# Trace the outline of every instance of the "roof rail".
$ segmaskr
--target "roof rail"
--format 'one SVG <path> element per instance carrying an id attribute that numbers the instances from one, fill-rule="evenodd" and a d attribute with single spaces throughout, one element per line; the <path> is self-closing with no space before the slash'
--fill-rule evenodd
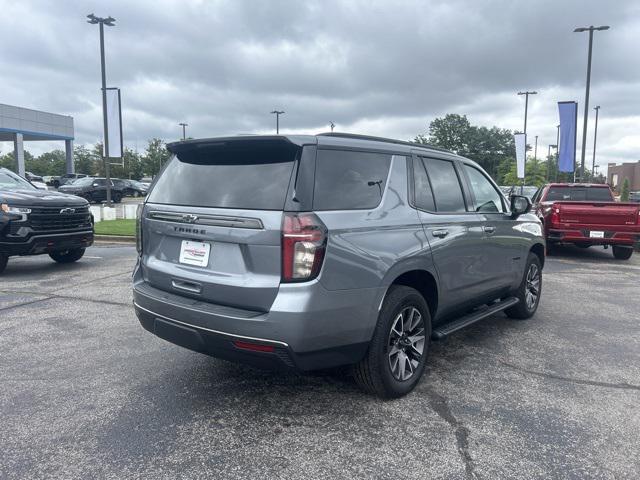
<path id="1" fill-rule="evenodd" d="M 357 134 L 333 132 L 318 133 L 318 136 L 322 136 L 342 138 L 375 141 L 397 144 L 421 148 L 426 148 L 434 150 L 454 154 L 449 150 L 428 144 L 419 143 L 381 137 Z"/>

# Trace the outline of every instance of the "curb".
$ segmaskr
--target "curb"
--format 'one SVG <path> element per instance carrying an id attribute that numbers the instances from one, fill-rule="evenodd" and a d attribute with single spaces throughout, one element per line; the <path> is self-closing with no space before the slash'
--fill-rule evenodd
<path id="1" fill-rule="evenodd" d="M 110 243 L 114 243 L 135 244 L 136 242 L 136 237 L 132 236 L 107 235 L 94 235 L 94 241 L 99 242 Z"/>

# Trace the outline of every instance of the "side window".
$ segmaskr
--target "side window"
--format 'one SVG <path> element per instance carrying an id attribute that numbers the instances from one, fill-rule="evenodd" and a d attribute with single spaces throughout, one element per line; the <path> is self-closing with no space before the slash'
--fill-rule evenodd
<path id="1" fill-rule="evenodd" d="M 416 207 L 423 210 L 430 211 L 435 211 L 435 204 L 431 187 L 423 162 L 421 158 L 414 161 L 414 186 Z"/>
<path id="2" fill-rule="evenodd" d="M 325 150 L 320 149 L 317 153 L 313 207 L 316 210 L 372 209 L 379 205 L 385 188 L 392 155 L 351 151 Z"/>
<path id="3" fill-rule="evenodd" d="M 466 212 L 466 208 L 462 190 L 458 176 L 452 161 L 433 159 L 424 159 L 428 175 L 431 181 L 436 209 L 439 212 Z"/>
<path id="4" fill-rule="evenodd" d="M 495 188 L 483 173 L 474 167 L 464 164 L 464 168 L 467 174 L 475 199 L 475 211 L 486 213 L 500 213 L 504 212 L 503 202 L 501 196 Z"/>
<path id="5" fill-rule="evenodd" d="M 106 180 L 104 179 L 97 179 L 93 182 L 98 184 L 98 186 L 106 186 Z"/>

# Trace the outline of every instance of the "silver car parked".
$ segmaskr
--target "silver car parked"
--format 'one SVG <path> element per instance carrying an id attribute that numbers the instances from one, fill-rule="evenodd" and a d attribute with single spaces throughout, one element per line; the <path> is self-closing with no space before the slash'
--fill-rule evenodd
<path id="1" fill-rule="evenodd" d="M 367 391 L 388 398 L 410 393 L 422 376 L 431 339 L 441 339 L 455 331 L 501 311 L 514 318 L 530 318 L 540 302 L 545 247 L 540 221 L 529 213 L 530 203 L 526 197 L 514 196 L 508 202 L 490 177 L 473 161 L 424 145 L 372 137 L 332 133 L 314 136 L 249 136 L 182 141 L 168 145 L 173 155 L 151 189 L 139 212 L 138 239 L 139 257 L 133 279 L 135 310 L 143 328 L 175 344 L 220 358 L 266 367 L 284 367 L 306 371 L 350 364 L 357 383 Z"/>

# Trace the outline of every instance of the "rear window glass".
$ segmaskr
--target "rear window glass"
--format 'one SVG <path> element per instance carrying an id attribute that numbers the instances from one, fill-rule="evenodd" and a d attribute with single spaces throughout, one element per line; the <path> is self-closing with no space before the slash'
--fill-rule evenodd
<path id="1" fill-rule="evenodd" d="M 374 208 L 380 203 L 385 187 L 390 165 L 391 155 L 385 154 L 351 151 L 327 150 L 318 150 L 316 167 L 313 208 L 319 210 L 369 209 Z"/>
<path id="2" fill-rule="evenodd" d="M 265 146 L 261 148 L 204 148 L 181 152 L 172 158 L 153 188 L 148 198 L 148 202 L 176 205 L 228 208 L 270 210 L 283 210 L 287 191 L 296 156 L 300 148 L 293 145 L 284 146 Z"/>
<path id="3" fill-rule="evenodd" d="M 609 188 L 597 187 L 582 187 L 578 186 L 574 187 L 570 186 L 555 186 L 550 187 L 545 200 L 550 201 L 613 201 Z"/>

